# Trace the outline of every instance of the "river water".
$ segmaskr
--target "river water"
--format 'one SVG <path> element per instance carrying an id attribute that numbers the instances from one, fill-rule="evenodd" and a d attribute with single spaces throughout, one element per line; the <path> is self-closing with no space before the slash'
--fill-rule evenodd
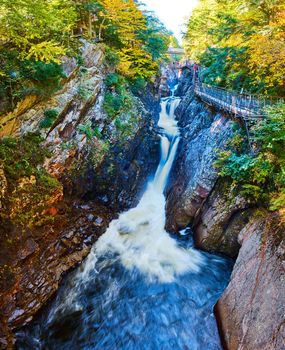
<path id="1" fill-rule="evenodd" d="M 193 248 L 191 236 L 187 231 L 181 232 L 180 238 L 173 238 L 165 230 L 165 198 L 163 193 L 175 156 L 180 138 L 179 129 L 175 120 L 174 112 L 180 100 L 173 96 L 162 100 L 159 123 L 161 142 L 161 159 L 154 177 L 149 183 L 137 207 L 121 214 L 118 219 L 112 221 L 104 235 L 96 242 L 84 263 L 76 270 L 69 274 L 53 302 L 41 312 L 32 324 L 17 333 L 17 349 L 72 350 L 82 349 L 107 350 L 217 350 L 221 348 L 216 322 L 213 313 L 213 307 L 228 283 L 232 266 L 231 262 L 219 256 L 201 252 Z"/>

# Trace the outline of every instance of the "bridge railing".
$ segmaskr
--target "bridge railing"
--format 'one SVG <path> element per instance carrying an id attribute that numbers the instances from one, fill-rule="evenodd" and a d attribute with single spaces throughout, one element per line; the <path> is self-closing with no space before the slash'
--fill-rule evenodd
<path id="1" fill-rule="evenodd" d="M 220 88 L 207 85 L 200 82 L 196 79 L 195 86 L 195 90 L 196 94 L 200 96 L 204 101 L 217 106 L 234 114 L 246 118 L 261 118 L 266 116 L 266 107 L 270 106 L 282 101 L 283 103 L 283 99 L 262 97 L 249 94 L 243 94 L 230 91 Z"/>

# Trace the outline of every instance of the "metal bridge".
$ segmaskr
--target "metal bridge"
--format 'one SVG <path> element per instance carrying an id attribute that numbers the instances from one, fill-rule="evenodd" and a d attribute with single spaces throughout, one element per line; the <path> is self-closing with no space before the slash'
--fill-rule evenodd
<path id="1" fill-rule="evenodd" d="M 182 48 L 177 48 L 169 47 L 167 53 L 169 55 L 183 55 L 185 54 L 185 50 Z"/>
<path id="2" fill-rule="evenodd" d="M 276 98 L 245 93 L 240 93 L 224 89 L 225 88 L 215 87 L 202 83 L 198 74 L 200 73 L 194 72 L 193 65 L 189 60 L 181 63 L 178 67 L 178 69 L 187 69 L 191 70 L 193 77 L 193 81 L 195 94 L 199 96 L 205 103 L 209 104 L 236 116 L 248 120 L 252 120 L 261 119 L 267 116 L 266 107 L 276 104 L 280 102 L 284 102 L 284 98 Z"/>
<path id="3" fill-rule="evenodd" d="M 177 68 L 182 70 L 187 69 L 191 70 L 192 74 L 195 94 L 200 97 L 202 101 L 209 105 L 213 106 L 218 109 L 229 113 L 243 120 L 247 133 L 249 142 L 251 149 L 254 141 L 254 135 L 251 127 L 259 120 L 261 120 L 267 117 L 267 107 L 281 102 L 285 103 L 283 98 L 274 98 L 265 96 L 243 93 L 238 93 L 233 91 L 229 91 L 223 88 L 210 86 L 201 82 L 198 72 L 194 72 L 193 66 L 193 62 L 187 61 L 181 63 Z"/>
<path id="4" fill-rule="evenodd" d="M 238 117 L 248 120 L 252 120 L 261 119 L 267 116 L 266 107 L 270 106 L 274 104 L 278 103 L 278 99 L 272 99 L 274 98 L 260 96 L 249 94 L 238 93 L 220 88 L 206 85 L 196 80 L 194 90 L 196 95 L 198 95 L 203 101 L 220 109 L 228 112 Z"/>

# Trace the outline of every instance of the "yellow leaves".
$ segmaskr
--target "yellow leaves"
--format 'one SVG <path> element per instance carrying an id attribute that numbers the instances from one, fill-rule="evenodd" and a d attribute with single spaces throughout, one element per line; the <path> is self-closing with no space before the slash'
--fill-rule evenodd
<path id="1" fill-rule="evenodd" d="M 61 63 L 60 58 L 66 54 L 66 49 L 57 43 L 53 41 L 43 41 L 43 42 L 36 44 L 32 45 L 29 50 L 26 56 L 24 57 L 27 59 L 33 59 L 43 61 L 47 63 L 53 62 L 60 63 Z"/>
<path id="2" fill-rule="evenodd" d="M 120 63 L 118 69 L 121 74 L 130 78 L 133 78 L 137 76 L 140 76 L 146 79 L 148 79 L 155 74 L 158 68 L 157 63 L 151 60 L 153 59 L 150 57 L 152 56 L 138 46 L 132 48 L 123 48 L 119 53 L 120 59 Z"/>
<path id="3" fill-rule="evenodd" d="M 146 29 L 145 19 L 142 12 L 139 9 L 136 4 L 133 0 L 100 0 L 106 11 L 101 11 L 101 16 L 103 16 L 114 25 L 117 27 L 117 31 L 120 36 L 120 40 L 125 43 L 134 40 L 136 37 L 136 33 L 141 30 Z"/>
<path id="4" fill-rule="evenodd" d="M 248 64 L 251 71 L 255 76 L 255 80 L 258 81 L 260 75 L 265 82 L 267 87 L 272 87 L 276 85 L 276 84 L 281 86 L 284 84 L 285 68 L 285 40 L 280 40 L 278 36 L 271 35 L 267 36 L 260 34 L 256 34 L 251 37 L 249 44 L 250 56 Z"/>

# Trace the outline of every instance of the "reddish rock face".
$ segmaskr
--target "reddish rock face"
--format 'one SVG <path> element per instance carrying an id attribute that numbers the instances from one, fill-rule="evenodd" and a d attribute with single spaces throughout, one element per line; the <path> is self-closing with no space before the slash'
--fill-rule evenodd
<path id="1" fill-rule="evenodd" d="M 16 328 L 23 325 L 31 320 L 33 316 L 51 296 L 57 289 L 64 273 L 81 261 L 89 252 L 94 241 L 106 230 L 107 226 L 113 215 L 106 207 L 92 202 L 86 203 L 75 202 L 69 203 L 68 216 L 63 214 L 60 221 L 41 230 L 42 237 L 38 231 L 38 237 L 33 238 L 29 237 L 33 232 L 27 233 L 21 232 L 21 238 L 14 250 L 1 246 L 0 268 L 2 262 L 6 260 L 7 267 L 11 265 L 9 270 L 4 270 L 6 277 L 6 285 L 0 284 L 0 349 L 13 349 L 13 336 L 12 331 Z M 7 227 L 7 233 L 12 234 Z M 4 273 L 1 267 L 0 272 Z"/>
<path id="2" fill-rule="evenodd" d="M 280 350 L 285 348 L 284 340 L 285 332 L 284 316 L 285 312 L 285 274 L 284 269 L 285 247 L 285 228 L 274 215 L 264 218 L 254 218 L 244 227 L 239 236 L 239 240 L 242 245 L 238 258 L 233 271 L 230 284 L 217 304 L 215 311 L 220 327 L 221 336 L 226 350 Z"/>

